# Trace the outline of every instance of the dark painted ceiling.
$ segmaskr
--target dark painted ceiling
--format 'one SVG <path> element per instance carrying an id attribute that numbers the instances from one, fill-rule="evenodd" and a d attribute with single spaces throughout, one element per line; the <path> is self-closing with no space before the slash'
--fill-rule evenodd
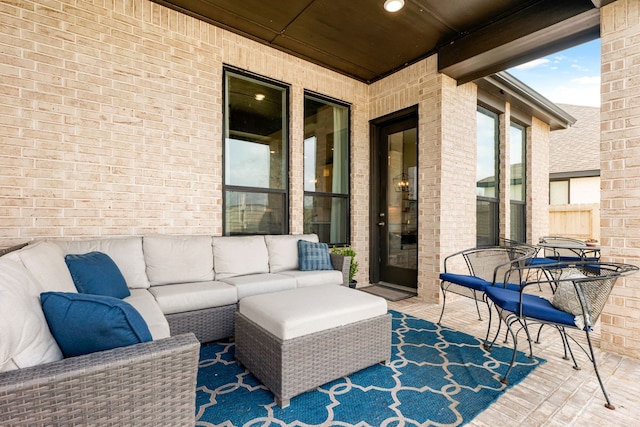
<path id="1" fill-rule="evenodd" d="M 383 10 L 384 0 L 153 0 L 160 3 L 249 38 L 368 83 L 373 82 L 421 59 L 438 52 L 438 69 L 463 83 L 599 37 L 599 7 L 614 0 L 405 0 L 405 7 L 395 14 Z"/>

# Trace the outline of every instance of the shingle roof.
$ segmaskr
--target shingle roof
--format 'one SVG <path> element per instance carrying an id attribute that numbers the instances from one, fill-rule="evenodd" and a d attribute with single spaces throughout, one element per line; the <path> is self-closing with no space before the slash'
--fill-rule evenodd
<path id="1" fill-rule="evenodd" d="M 577 119 L 574 125 L 568 129 L 552 131 L 550 135 L 550 174 L 561 173 L 600 170 L 600 107 L 591 107 L 562 104 L 557 105 Z"/>

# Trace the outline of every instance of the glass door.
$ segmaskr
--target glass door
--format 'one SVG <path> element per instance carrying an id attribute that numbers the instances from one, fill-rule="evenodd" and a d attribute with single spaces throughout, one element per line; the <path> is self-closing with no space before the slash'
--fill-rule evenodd
<path id="1" fill-rule="evenodd" d="M 414 289 L 417 288 L 418 197 L 417 190 L 417 118 L 413 116 L 380 127 L 379 140 L 380 170 L 379 177 L 380 199 L 378 203 L 379 208 L 377 225 L 380 245 L 379 262 L 379 281 Z"/>

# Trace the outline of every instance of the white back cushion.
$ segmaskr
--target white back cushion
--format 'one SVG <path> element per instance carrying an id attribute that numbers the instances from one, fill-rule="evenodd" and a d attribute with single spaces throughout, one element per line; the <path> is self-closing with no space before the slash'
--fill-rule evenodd
<path id="1" fill-rule="evenodd" d="M 147 276 L 152 286 L 157 285 L 205 281 L 210 281 L 214 280 L 212 241 L 211 236 L 184 236 L 152 235 L 143 237 L 143 251 L 146 264 Z"/>
<path id="2" fill-rule="evenodd" d="M 303 234 L 301 235 L 268 235 L 264 236 L 268 251 L 270 272 L 274 273 L 291 270 L 298 270 L 298 249 L 297 244 L 298 240 L 304 240 L 312 242 L 319 242 L 317 234 Z"/>
<path id="3" fill-rule="evenodd" d="M 19 259 L 34 278 L 39 288 L 40 292 L 50 291 L 71 292 L 77 292 L 75 285 L 64 259 L 64 253 L 60 247 L 52 242 L 44 241 L 39 241 L 30 244 L 19 250 L 5 255 L 11 259 Z"/>
<path id="4" fill-rule="evenodd" d="M 142 237 L 114 237 L 112 238 L 107 238 L 87 240 L 55 241 L 55 243 L 61 247 L 65 254 L 84 254 L 94 251 L 98 251 L 107 254 L 116 264 L 124 277 L 128 287 L 133 289 L 138 288 L 149 288 L 149 281 L 147 277 L 142 245 Z"/>
<path id="5" fill-rule="evenodd" d="M 39 297 L 40 291 L 39 286 L 25 267 L 20 263 L 3 256 L 0 260 L 0 371 L 5 371 L 33 366 L 63 359 L 62 354 L 55 340 L 51 334 L 42 310 Z"/>
<path id="6" fill-rule="evenodd" d="M 243 275 L 269 272 L 269 258 L 264 236 L 224 236 L 222 237 L 213 237 L 213 244 L 214 264 L 216 279 L 219 280 L 226 278 Z"/>

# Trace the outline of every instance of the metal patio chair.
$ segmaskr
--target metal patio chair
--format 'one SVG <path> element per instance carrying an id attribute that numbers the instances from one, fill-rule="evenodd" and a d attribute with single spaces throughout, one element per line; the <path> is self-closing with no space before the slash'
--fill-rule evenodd
<path id="1" fill-rule="evenodd" d="M 503 286 L 488 287 L 485 292 L 487 298 L 497 310 L 502 321 L 506 326 L 513 342 L 513 352 L 510 364 L 501 381 L 505 384 L 516 358 L 518 342 L 517 337 L 519 332 L 524 331 L 529 343 L 530 358 L 533 354 L 529 327 L 534 324 L 554 326 L 559 332 L 564 345 L 565 359 L 570 355 L 575 369 L 579 369 L 571 348 L 571 341 L 579 346 L 585 353 L 591 362 L 606 401 L 605 407 L 615 409 L 607 394 L 599 373 L 591 339 L 591 332 L 601 313 L 617 279 L 623 275 L 637 271 L 638 267 L 627 264 L 592 262 L 581 261 L 573 263 L 565 262 L 551 265 L 516 267 L 505 273 L 504 282 L 519 283 L 521 289 L 517 290 Z M 538 286 L 553 281 L 555 292 L 551 300 L 526 292 L 533 285 Z M 567 330 L 577 330 L 585 333 L 588 349 L 567 333 Z M 544 275 L 534 271 L 535 269 L 545 269 Z M 499 327 L 491 346 L 499 336 Z"/>
<path id="2" fill-rule="evenodd" d="M 513 267 L 525 265 L 525 260 L 533 256 L 534 251 L 529 248 L 518 246 L 510 247 L 498 246 L 479 247 L 462 250 L 446 257 L 444 261 L 444 272 L 439 275 L 443 297 L 443 303 L 441 312 L 438 322 L 440 324 L 446 308 L 447 293 L 450 292 L 474 299 L 479 320 L 482 320 L 478 301 L 487 302 L 484 292 L 487 287 L 495 285 L 497 280 Z M 489 316 L 489 328 L 491 323 L 491 310 L 488 310 Z"/>

